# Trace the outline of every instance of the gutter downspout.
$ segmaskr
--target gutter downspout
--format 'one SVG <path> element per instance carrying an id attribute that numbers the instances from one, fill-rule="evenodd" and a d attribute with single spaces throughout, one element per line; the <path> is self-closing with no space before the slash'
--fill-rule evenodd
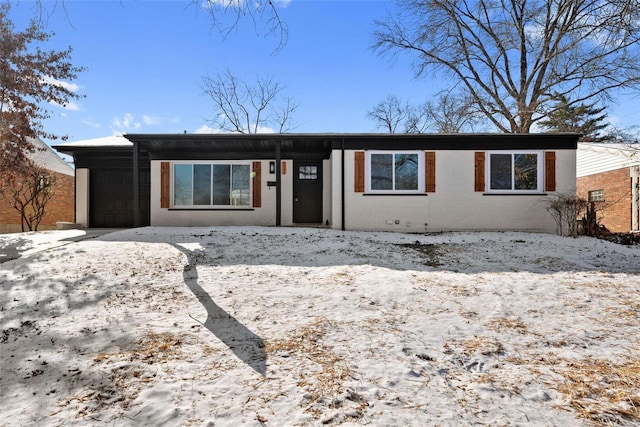
<path id="1" fill-rule="evenodd" d="M 346 230 L 345 221 L 345 157 L 344 159 L 345 154 L 345 150 L 344 137 L 341 140 L 341 230 L 344 231 Z"/>
<path id="2" fill-rule="evenodd" d="M 77 190 L 78 186 L 76 165 L 77 163 L 76 153 L 74 151 L 73 155 L 74 169 L 74 217 L 73 221 L 76 225 L 77 223 L 77 219 L 78 203 L 77 201 L 78 197 Z"/>
<path id="3" fill-rule="evenodd" d="M 276 144 L 276 206 L 276 226 L 281 226 L 281 208 L 282 210 L 281 201 L 281 197 L 282 193 L 281 186 L 281 150 L 281 141 L 277 141 Z"/>
<path id="4" fill-rule="evenodd" d="M 631 190 L 632 198 L 631 196 L 632 214 L 632 231 L 640 231 L 640 165 L 636 166 L 633 166 L 631 170 Z"/>

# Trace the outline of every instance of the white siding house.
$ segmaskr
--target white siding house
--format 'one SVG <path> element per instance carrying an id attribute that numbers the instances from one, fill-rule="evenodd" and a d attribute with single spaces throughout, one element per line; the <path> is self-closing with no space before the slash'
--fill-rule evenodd
<path id="1" fill-rule="evenodd" d="M 517 230 L 555 232 L 555 220 L 545 211 L 544 204 L 554 193 L 575 190 L 577 135 L 571 134 L 346 134 L 170 135 L 125 135 L 128 145 L 108 147 L 90 140 L 58 145 L 57 150 L 74 155 L 79 178 L 86 181 L 80 185 L 76 205 L 82 212 L 77 215 L 86 227 L 105 226 L 111 216 L 118 219 L 116 227 L 127 221 L 129 225 L 178 226 L 239 225 L 285 226 L 310 224 L 338 229 L 419 232 L 451 230 Z M 100 202 L 122 196 L 118 203 Z"/>

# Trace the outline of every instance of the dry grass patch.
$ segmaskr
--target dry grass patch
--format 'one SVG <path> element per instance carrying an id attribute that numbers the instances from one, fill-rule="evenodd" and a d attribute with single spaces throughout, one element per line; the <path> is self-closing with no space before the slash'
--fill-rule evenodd
<path id="1" fill-rule="evenodd" d="M 285 339 L 270 341 L 266 343 L 266 352 L 270 355 L 286 357 L 295 357 L 305 365 L 311 362 L 313 366 L 300 370 L 297 386 L 305 389 L 305 410 L 320 418 L 326 409 L 335 409 L 341 407 L 346 399 L 355 403 L 362 409 L 368 405 L 344 384 L 352 377 L 352 371 L 344 362 L 342 358 L 334 352 L 333 348 L 323 343 L 325 337 L 329 330 L 337 327 L 336 323 L 324 318 L 319 318 L 307 326 L 297 330 L 292 337 Z"/>
<path id="2" fill-rule="evenodd" d="M 636 326 L 640 317 L 640 302 L 630 299 L 624 299 L 620 298 L 617 305 L 606 307 L 604 311 L 606 315 L 596 320 L 609 325 L 624 326 Z"/>
<path id="3" fill-rule="evenodd" d="M 619 424 L 630 423 L 640 423 L 640 359 L 630 359 L 622 363 L 616 363 L 603 359 L 593 359 L 570 362 L 559 372 L 565 379 L 557 385 L 556 389 L 566 396 L 568 406 L 575 410 L 579 417 L 600 423 L 614 423 Z"/>
<path id="4" fill-rule="evenodd" d="M 180 347 L 182 342 L 179 338 L 172 334 L 168 333 L 157 334 L 150 331 L 147 335 L 140 339 L 136 347 L 119 353 L 101 353 L 94 358 L 94 363 L 98 363 L 108 359 L 119 358 L 123 360 L 134 361 L 141 361 L 150 364 L 160 361 L 178 357 L 181 353 Z"/>
<path id="5" fill-rule="evenodd" d="M 118 405 L 124 412 L 137 397 L 147 383 L 154 381 L 158 373 L 157 365 L 182 357 L 181 339 L 170 333 L 157 334 L 150 331 L 146 336 L 142 337 L 134 348 L 115 353 L 100 353 L 93 360 L 93 365 L 101 368 L 99 377 L 87 384 L 72 396 L 59 401 L 57 405 L 60 409 L 53 414 L 70 409 L 75 412 L 77 418 L 89 417 L 107 408 Z"/>
<path id="6" fill-rule="evenodd" d="M 466 356 L 470 356 L 478 352 L 483 355 L 489 356 L 492 355 L 499 355 L 503 354 L 505 350 L 502 344 L 498 341 L 496 339 L 482 336 L 477 336 L 471 339 L 459 342 L 457 344 L 461 349 L 462 354 Z M 445 349 L 450 347 L 445 343 Z"/>
<path id="7" fill-rule="evenodd" d="M 527 333 L 527 327 L 521 320 L 514 318 L 503 317 L 499 317 L 492 320 L 487 325 L 492 329 L 497 332 L 501 332 L 506 329 L 509 329 L 517 331 L 520 333 Z"/>

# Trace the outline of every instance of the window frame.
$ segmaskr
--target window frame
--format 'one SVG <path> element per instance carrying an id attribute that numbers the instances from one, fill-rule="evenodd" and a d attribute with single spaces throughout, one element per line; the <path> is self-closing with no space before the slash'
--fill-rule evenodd
<path id="1" fill-rule="evenodd" d="M 253 205 L 253 173 L 251 161 L 237 160 L 180 160 L 180 161 L 170 161 L 170 208 L 174 209 L 201 210 L 212 209 L 239 210 L 252 209 Z M 213 193 L 214 178 L 213 174 L 215 165 L 220 165 L 231 166 L 229 170 L 229 194 L 231 194 L 233 181 L 233 166 L 246 166 L 248 169 L 247 179 L 249 184 L 248 189 L 248 200 L 247 204 L 239 205 L 232 205 L 231 197 L 227 205 L 214 204 L 214 191 Z M 200 205 L 193 204 L 194 192 L 194 176 L 193 172 L 196 165 L 210 166 L 209 193 L 210 204 Z M 176 182 L 175 165 L 191 165 L 191 204 L 176 204 L 175 180 Z"/>
<path id="2" fill-rule="evenodd" d="M 545 160 L 544 152 L 541 150 L 493 150 L 491 151 L 486 151 L 485 162 L 485 192 L 493 194 L 544 194 Z M 514 159 L 514 155 L 529 155 L 536 154 L 536 189 L 515 189 Z M 491 163 L 492 155 L 511 155 L 511 189 L 491 189 Z"/>
<path id="3" fill-rule="evenodd" d="M 423 194 L 425 191 L 425 160 L 424 151 L 418 150 L 367 150 L 365 153 L 365 194 Z M 393 160 L 392 168 L 393 174 L 393 185 L 395 188 L 395 156 L 399 154 L 409 154 L 416 155 L 418 162 L 417 173 L 418 187 L 417 189 L 407 190 L 385 189 L 381 190 L 372 189 L 372 185 L 371 173 L 372 169 L 371 164 L 371 155 L 382 154 L 391 155 Z"/>
<path id="4" fill-rule="evenodd" d="M 604 189 L 598 189 L 596 190 L 589 190 L 588 193 L 588 202 L 605 202 Z"/>

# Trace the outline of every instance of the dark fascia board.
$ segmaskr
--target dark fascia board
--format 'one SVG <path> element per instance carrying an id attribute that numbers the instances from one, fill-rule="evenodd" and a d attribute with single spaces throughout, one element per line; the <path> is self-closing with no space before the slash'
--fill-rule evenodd
<path id="1" fill-rule="evenodd" d="M 307 134 L 303 137 L 290 134 L 251 134 L 247 135 L 237 134 L 179 134 L 175 135 L 165 134 L 158 135 L 135 134 L 124 136 L 139 146 L 141 151 L 148 151 L 153 160 L 178 159 L 271 159 L 275 157 L 276 147 L 279 143 L 281 150 L 281 157 L 289 159 L 304 158 L 329 158 L 331 150 L 331 141 L 324 136 L 313 137 Z"/>
<path id="2" fill-rule="evenodd" d="M 504 133 L 500 134 L 390 134 L 382 136 L 376 135 L 357 135 L 345 138 L 339 142 L 333 142 L 332 149 L 369 150 L 512 150 L 520 150 L 577 149 L 577 145 L 580 135 L 567 133 L 557 134 L 509 134 Z"/>
<path id="3" fill-rule="evenodd" d="M 246 151 L 271 151 L 279 140 L 283 145 L 283 153 L 288 150 L 293 153 L 301 154 L 315 152 L 323 152 L 328 149 L 382 149 L 467 150 L 533 149 L 576 149 L 580 134 L 570 133 L 553 133 L 519 134 L 495 133 L 423 134 L 320 133 L 298 134 L 138 134 L 125 135 L 130 141 L 140 143 L 141 148 L 156 151 L 160 147 L 171 147 L 170 151 L 180 151 L 190 145 L 195 152 L 217 145 L 221 148 L 228 143 L 239 143 L 236 147 L 247 145 Z M 244 149 L 236 149 L 237 153 L 243 153 Z M 263 149 L 255 150 L 259 146 Z"/>
<path id="4" fill-rule="evenodd" d="M 184 152 L 174 152 L 170 151 L 156 152 L 149 153 L 150 160 L 240 160 L 244 159 L 257 160 L 275 160 L 275 151 L 220 151 L 200 150 L 202 151 Z M 306 152 L 301 152 L 281 151 L 281 159 L 299 160 L 322 159 L 330 158 L 328 153 Z"/>
<path id="5" fill-rule="evenodd" d="M 101 153 L 119 155 L 126 155 L 131 156 L 132 151 L 133 147 L 131 146 L 128 147 L 124 146 L 100 146 L 96 147 L 82 146 L 83 147 L 74 146 L 57 145 L 51 147 L 59 152 L 70 155 L 79 154 L 88 154 Z"/>
<path id="6" fill-rule="evenodd" d="M 502 133 L 416 134 L 329 133 L 306 134 L 128 134 L 124 136 L 138 146 L 142 152 L 148 152 L 151 159 L 210 159 L 214 157 L 220 159 L 238 159 L 243 158 L 266 159 L 273 158 L 276 144 L 281 142 L 282 158 L 328 158 L 332 150 L 340 149 L 377 150 L 488 150 L 577 149 L 579 134 L 567 133 L 512 134 Z M 54 146 L 56 150 L 65 154 L 107 152 L 130 153 L 133 148 L 120 146 L 80 147 Z"/>

